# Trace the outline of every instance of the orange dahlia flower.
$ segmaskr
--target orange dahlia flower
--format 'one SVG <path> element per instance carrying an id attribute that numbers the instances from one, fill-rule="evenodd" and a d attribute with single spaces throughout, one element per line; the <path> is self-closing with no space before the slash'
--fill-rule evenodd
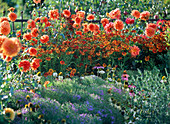
<path id="1" fill-rule="evenodd" d="M 5 40 L 6 39 L 8 38 L 5 36 L 0 36 L 0 49 L 1 51 L 1 47 L 3 43 Z M 1 53 L 1 52 L 0 51 L 0 53 Z"/>
<path id="2" fill-rule="evenodd" d="M 40 39 L 41 43 L 47 43 L 49 40 L 49 36 L 47 35 L 43 35 L 43 37 L 42 35 Z"/>
<path id="3" fill-rule="evenodd" d="M 109 13 L 109 17 L 112 19 L 119 19 L 121 15 L 121 10 L 120 12 L 119 8 L 115 8 L 117 9 L 113 10 Z"/>
<path id="4" fill-rule="evenodd" d="M 88 25 L 88 29 L 93 32 L 94 30 L 95 32 L 95 24 L 91 23 Z"/>
<path id="5" fill-rule="evenodd" d="M 38 29 L 37 28 L 33 28 L 31 31 L 31 32 L 32 37 L 36 37 L 40 34 L 38 34 Z"/>
<path id="6" fill-rule="evenodd" d="M 139 17 L 140 19 L 140 12 L 137 10 L 133 10 L 131 13 L 131 15 L 138 19 Z"/>
<path id="7" fill-rule="evenodd" d="M 140 16 L 141 20 L 148 20 L 150 16 L 150 13 L 147 11 L 145 11 L 141 13 Z"/>
<path id="8" fill-rule="evenodd" d="M 18 38 L 14 37 L 12 37 L 11 40 L 12 40 L 18 44 L 20 49 L 22 48 L 22 44 L 20 42 Z"/>
<path id="9" fill-rule="evenodd" d="M 116 20 L 114 23 L 114 28 L 117 30 L 122 30 L 124 27 L 123 21 L 119 20 Z"/>
<path id="10" fill-rule="evenodd" d="M 41 17 L 41 18 L 40 22 L 43 23 L 47 23 L 48 22 L 48 18 L 46 17 Z"/>
<path id="11" fill-rule="evenodd" d="M 3 60 L 7 59 L 5 60 L 7 61 L 5 62 L 10 62 L 12 59 L 12 57 L 9 57 L 7 56 L 3 54 L 2 57 Z M 9 58 L 6 59 L 6 57 L 7 57 Z"/>
<path id="12" fill-rule="evenodd" d="M 38 70 L 36 69 L 40 66 L 39 62 L 39 59 L 34 58 L 31 63 L 31 69 L 34 70 Z"/>
<path id="13" fill-rule="evenodd" d="M 20 50 L 20 47 L 17 41 L 15 40 L 11 40 L 13 39 L 6 38 L 1 47 L 2 52 L 3 50 L 3 54 L 5 54 L 7 56 L 12 57 L 17 55 Z"/>
<path id="14" fill-rule="evenodd" d="M 109 21 L 107 18 L 103 18 L 102 17 L 101 22 L 104 28 L 106 25 L 107 23 L 108 25 Z"/>
<path id="15" fill-rule="evenodd" d="M 76 23 L 80 24 L 81 22 L 81 18 L 77 17 L 75 19 L 75 23 Z"/>
<path id="16" fill-rule="evenodd" d="M 84 18 L 85 14 L 85 11 L 78 11 L 76 14 L 77 17 Z"/>
<path id="17" fill-rule="evenodd" d="M 8 21 L 8 18 L 6 17 L 1 17 L 0 19 L 0 23 L 2 23 L 4 21 Z"/>
<path id="18" fill-rule="evenodd" d="M 23 35 L 23 39 L 24 39 L 28 41 L 32 39 L 32 37 L 31 33 L 28 33 Z"/>
<path id="19" fill-rule="evenodd" d="M 131 45 L 129 52 L 131 53 L 131 57 L 137 58 L 136 57 L 138 54 L 139 56 L 140 48 L 139 50 L 138 46 L 134 46 L 136 45 L 132 46 Z"/>
<path id="20" fill-rule="evenodd" d="M 10 12 L 8 15 L 9 19 L 13 22 L 17 19 L 17 15 L 13 12 Z"/>
<path id="21" fill-rule="evenodd" d="M 54 10 L 50 10 L 48 14 L 49 18 L 55 20 L 56 18 L 57 20 L 59 16 L 58 9 Z"/>
<path id="22" fill-rule="evenodd" d="M 65 9 L 64 11 L 63 9 L 63 13 L 65 17 L 69 18 L 71 14 L 71 12 L 70 11 Z"/>
<path id="23" fill-rule="evenodd" d="M 73 26 L 73 28 L 78 29 L 81 27 L 80 23 L 74 23 Z"/>
<path id="24" fill-rule="evenodd" d="M 21 35 L 21 31 L 17 31 L 16 34 L 17 37 L 20 37 Z"/>
<path id="25" fill-rule="evenodd" d="M 157 25 L 153 23 L 149 23 L 147 26 L 148 29 L 150 27 L 155 29 L 156 32 L 157 26 Z"/>
<path id="26" fill-rule="evenodd" d="M 31 19 L 30 19 L 26 22 L 28 23 L 27 28 L 27 29 L 31 29 L 36 27 L 35 21 Z"/>
<path id="27" fill-rule="evenodd" d="M 41 0 L 33 0 L 34 4 L 35 2 L 36 4 L 41 3 Z"/>
<path id="28" fill-rule="evenodd" d="M 94 20 L 94 15 L 90 14 L 85 18 L 88 20 Z"/>
<path id="29" fill-rule="evenodd" d="M 82 33 L 81 31 L 76 31 L 75 35 L 76 33 L 76 35 L 80 35 L 81 37 Z"/>
<path id="30" fill-rule="evenodd" d="M 0 33 L 4 35 L 8 35 L 9 34 L 11 30 L 10 25 L 8 21 L 2 21 L 4 22 L 0 23 Z"/>
<path id="31" fill-rule="evenodd" d="M 29 61 L 27 60 L 21 60 L 18 66 L 19 66 L 20 69 L 22 67 L 23 68 L 22 71 L 25 72 L 29 71 L 29 70 L 31 66 Z"/>
<path id="32" fill-rule="evenodd" d="M 30 56 L 36 56 L 37 54 L 37 50 L 35 48 L 31 47 L 28 49 L 28 54 L 29 52 Z"/>
<path id="33" fill-rule="evenodd" d="M 145 33 L 147 35 L 145 36 L 152 37 L 155 35 L 155 29 L 151 27 L 149 27 L 145 29 Z"/>
<path id="34" fill-rule="evenodd" d="M 13 11 L 12 12 L 16 9 L 12 7 L 11 7 L 7 10 L 9 11 Z"/>

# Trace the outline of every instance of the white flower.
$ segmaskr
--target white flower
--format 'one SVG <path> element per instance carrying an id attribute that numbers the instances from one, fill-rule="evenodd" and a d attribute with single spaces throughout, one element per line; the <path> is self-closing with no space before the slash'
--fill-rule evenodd
<path id="1" fill-rule="evenodd" d="M 165 81 L 162 80 L 159 82 L 163 83 Z"/>
<path id="2" fill-rule="evenodd" d="M 106 72 L 102 70 L 100 71 L 98 71 L 98 73 L 103 74 Z"/>
<path id="3" fill-rule="evenodd" d="M 121 107 L 119 106 L 117 106 L 117 109 L 121 110 Z"/>
<path id="4" fill-rule="evenodd" d="M 59 81 L 60 80 L 63 80 L 63 76 L 58 76 Z"/>
<path id="5" fill-rule="evenodd" d="M 53 74 L 54 77 L 57 77 L 58 74 L 55 72 Z"/>
<path id="6" fill-rule="evenodd" d="M 42 87 L 39 83 L 38 86 L 40 89 Z"/>
<path id="7" fill-rule="evenodd" d="M 135 97 L 134 102 L 137 102 L 137 99 Z"/>
<path id="8" fill-rule="evenodd" d="M 126 88 L 126 91 L 129 92 L 129 88 Z"/>
<path id="9" fill-rule="evenodd" d="M 6 95 L 2 97 L 1 100 L 7 99 L 9 97 Z"/>
<path id="10" fill-rule="evenodd" d="M 84 77 L 80 77 L 80 79 L 84 79 Z"/>
<path id="11" fill-rule="evenodd" d="M 108 78 L 109 81 L 113 81 L 112 78 Z"/>

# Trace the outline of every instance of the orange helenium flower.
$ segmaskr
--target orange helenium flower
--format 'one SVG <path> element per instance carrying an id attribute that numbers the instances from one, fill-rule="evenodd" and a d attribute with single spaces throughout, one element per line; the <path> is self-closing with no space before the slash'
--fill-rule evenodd
<path id="1" fill-rule="evenodd" d="M 137 10 L 133 10 L 131 14 L 133 16 L 136 18 L 139 18 L 140 16 L 140 12 Z"/>
<path id="2" fill-rule="evenodd" d="M 60 61 L 60 64 L 63 65 L 66 63 L 64 61 Z"/>
<path id="3" fill-rule="evenodd" d="M 69 18 L 71 14 L 71 12 L 70 11 L 65 9 L 64 11 L 63 9 L 63 13 L 65 17 Z"/>
<path id="4" fill-rule="evenodd" d="M 150 57 L 151 56 L 145 56 L 145 61 L 149 61 Z"/>
<path id="5" fill-rule="evenodd" d="M 42 35 L 40 39 L 41 43 L 47 43 L 49 40 L 49 36 L 47 35 L 43 35 L 43 37 Z"/>
<path id="6" fill-rule="evenodd" d="M 9 19 L 13 22 L 17 19 L 17 15 L 13 12 L 10 12 L 8 15 Z"/>
<path id="7" fill-rule="evenodd" d="M 124 25 L 122 21 L 120 20 L 116 20 L 114 23 L 114 28 L 117 30 L 122 30 L 124 27 Z"/>
<path id="8" fill-rule="evenodd" d="M 2 21 L 4 22 L 0 23 L 0 33 L 6 35 L 8 35 L 9 34 L 11 30 L 10 25 L 8 21 Z"/>
<path id="9" fill-rule="evenodd" d="M 6 38 L 1 47 L 1 50 L 4 52 L 2 53 L 10 57 L 16 56 L 20 50 L 20 48 L 19 43 L 15 40 L 11 40 L 13 39 Z"/>

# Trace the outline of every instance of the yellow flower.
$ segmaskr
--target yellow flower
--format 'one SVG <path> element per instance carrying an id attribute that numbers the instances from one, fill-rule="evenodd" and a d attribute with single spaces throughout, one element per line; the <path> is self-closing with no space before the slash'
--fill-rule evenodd
<path id="1" fill-rule="evenodd" d="M 109 13 L 106 13 L 106 16 L 109 17 Z"/>
<path id="2" fill-rule="evenodd" d="M 37 76 L 41 76 L 41 72 L 39 71 L 37 74 Z"/>
<path id="3" fill-rule="evenodd" d="M 163 81 L 165 78 L 165 76 L 163 76 L 162 79 Z"/>
<path id="4" fill-rule="evenodd" d="M 108 67 L 111 67 L 111 64 L 109 64 Z"/>
<path id="5" fill-rule="evenodd" d="M 40 119 L 44 117 L 43 113 L 42 115 L 40 115 L 39 114 L 38 119 Z"/>
<path id="6" fill-rule="evenodd" d="M 59 75 L 60 76 L 64 73 L 60 72 Z"/>
<path id="7" fill-rule="evenodd" d="M 15 113 L 13 109 L 9 108 L 6 108 L 4 109 L 5 113 L 5 119 L 7 119 L 14 120 L 15 116 Z"/>
<path id="8" fill-rule="evenodd" d="M 28 105 L 26 103 L 25 108 L 28 108 Z"/>
<path id="9" fill-rule="evenodd" d="M 30 101 L 28 104 L 28 107 L 32 107 L 33 105 Z"/>
<path id="10" fill-rule="evenodd" d="M 118 77 L 117 82 L 121 82 L 121 79 L 119 78 Z"/>
<path id="11" fill-rule="evenodd" d="M 67 121 L 64 119 L 62 119 L 61 122 L 64 123 Z"/>
<path id="12" fill-rule="evenodd" d="M 26 99 L 30 99 L 30 96 L 28 95 L 27 94 Z"/>

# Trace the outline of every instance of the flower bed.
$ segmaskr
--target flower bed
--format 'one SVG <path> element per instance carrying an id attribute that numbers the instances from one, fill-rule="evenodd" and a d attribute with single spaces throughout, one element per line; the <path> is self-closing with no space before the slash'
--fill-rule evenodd
<path id="1" fill-rule="evenodd" d="M 126 20 L 122 22 L 122 13 L 120 9 L 116 8 L 107 13 L 105 17 L 100 19 L 100 25 L 95 22 L 96 14 L 78 10 L 73 14 L 68 8 L 62 11 L 57 9 L 49 10 L 48 16 L 37 17 L 39 3 L 42 0 L 35 1 L 36 7 L 32 13 L 34 18 L 27 20 L 27 27 L 22 35 L 20 29 L 15 35 L 11 31 L 10 23 L 14 23 L 18 16 L 13 12 L 16 8 L 10 7 L 8 17 L 0 17 L 0 52 L 1 56 L 0 67 L 0 93 L 1 103 L 0 107 L 1 113 L 0 117 L 3 123 L 11 122 L 12 123 L 75 123 L 129 123 L 133 122 L 140 123 L 166 123 L 168 119 L 168 114 L 169 110 L 168 106 L 169 66 L 169 21 L 161 20 L 151 23 L 148 20 L 151 15 L 149 11 L 140 12 L 137 10 L 133 10 Z M 132 70 L 133 74 L 127 74 Z M 158 109 L 158 105 L 163 105 Z"/>

